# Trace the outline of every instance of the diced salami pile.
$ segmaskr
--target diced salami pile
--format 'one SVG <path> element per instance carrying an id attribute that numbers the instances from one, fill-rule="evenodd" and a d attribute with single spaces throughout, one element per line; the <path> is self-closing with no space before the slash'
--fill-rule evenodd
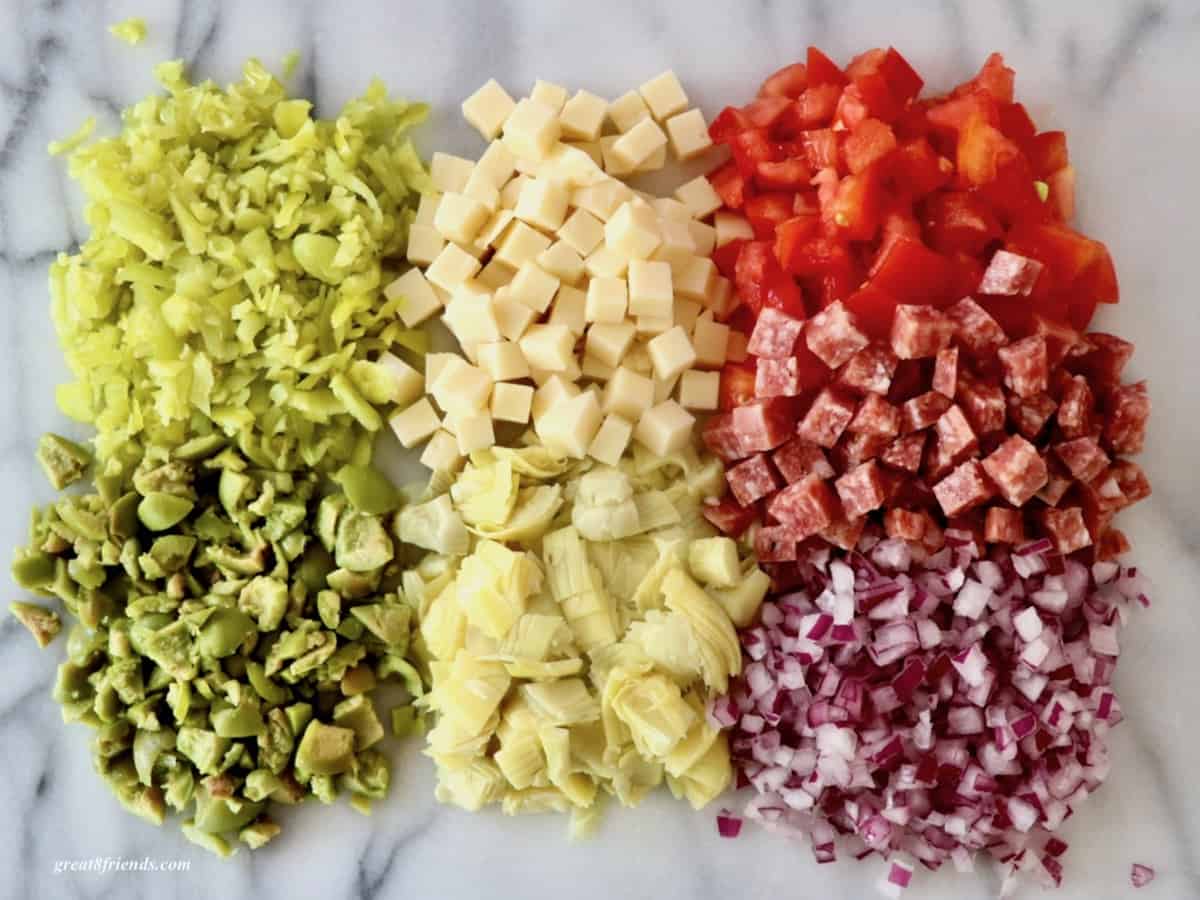
<path id="1" fill-rule="evenodd" d="M 757 361 L 758 371 L 808 352 L 821 359 L 821 371 L 806 361 L 807 383 L 783 394 L 756 384 L 757 396 L 710 419 L 703 432 L 709 448 L 728 462 L 729 499 L 709 509 L 710 520 L 728 533 L 739 534 L 755 520 L 764 522 L 754 537 L 761 561 L 774 564 L 793 563 L 803 542 L 820 537 L 846 550 L 854 547 L 869 519 L 880 521 L 889 536 L 915 543 L 927 553 L 940 549 L 947 525 L 970 531 L 986 543 L 1016 545 L 1036 537 L 1047 537 L 1057 552 L 1068 554 L 1087 549 L 1095 559 L 1108 559 L 1129 548 L 1125 535 L 1111 524 L 1114 514 L 1149 495 L 1150 486 L 1139 466 L 1122 456 L 1141 450 L 1150 406 L 1144 383 L 1120 383 L 1132 346 L 1103 332 L 1084 334 L 1039 319 L 1037 333 L 1011 341 L 995 319 L 970 297 L 944 309 L 907 305 L 897 307 L 888 340 L 869 339 L 853 314 L 836 302 L 806 322 L 773 310 L 758 319 L 754 342 L 775 354 Z"/>

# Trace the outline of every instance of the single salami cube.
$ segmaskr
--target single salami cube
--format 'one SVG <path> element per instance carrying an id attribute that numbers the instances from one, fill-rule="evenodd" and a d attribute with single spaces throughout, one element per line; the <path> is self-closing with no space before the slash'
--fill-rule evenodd
<path id="1" fill-rule="evenodd" d="M 885 396 L 889 391 L 898 361 L 890 349 L 879 344 L 871 344 L 851 357 L 840 370 L 836 379 L 837 383 L 858 394 L 878 393 Z"/>
<path id="2" fill-rule="evenodd" d="M 858 328 L 853 316 L 840 301 L 836 301 L 808 321 L 804 332 L 807 347 L 830 368 L 836 368 L 847 362 L 854 354 L 868 346 L 869 338 Z"/>
<path id="3" fill-rule="evenodd" d="M 889 445 L 890 438 L 886 436 L 859 432 L 855 433 L 847 432 L 841 438 L 830 454 L 836 469 L 844 472 L 866 461 L 877 458 Z"/>
<path id="4" fill-rule="evenodd" d="M 1039 393 L 1026 398 L 1021 398 L 1015 395 L 1009 395 L 1006 400 L 1009 421 L 1018 433 L 1032 441 L 1038 437 L 1057 408 L 1057 404 L 1049 394 Z"/>
<path id="5" fill-rule="evenodd" d="M 939 351 L 937 355 L 932 382 L 932 390 L 952 399 L 956 391 L 958 363 L 958 347 L 951 347 Z"/>
<path id="6" fill-rule="evenodd" d="M 1144 381 L 1134 384 L 1120 386 L 1111 392 L 1106 399 L 1105 406 L 1106 419 L 1104 424 L 1103 435 L 1106 444 L 1114 453 L 1129 454 L 1138 453 L 1143 449 L 1147 422 L 1150 414 L 1150 401 Z"/>
<path id="7" fill-rule="evenodd" d="M 1111 560 L 1131 550 L 1131 545 L 1125 534 L 1120 529 L 1110 528 L 1103 532 L 1097 544 L 1096 551 L 1097 559 L 1103 561 Z"/>
<path id="8" fill-rule="evenodd" d="M 852 519 L 839 519 L 819 532 L 820 537 L 832 544 L 846 551 L 853 551 L 857 546 L 864 530 L 867 521 L 864 516 Z"/>
<path id="9" fill-rule="evenodd" d="M 773 307 L 766 307 L 760 312 L 747 346 L 747 353 L 765 359 L 782 359 L 792 356 L 797 341 L 804 327 L 804 321 L 792 317 Z"/>
<path id="10" fill-rule="evenodd" d="M 959 374 L 956 398 L 977 434 L 981 435 L 1004 428 L 1006 416 L 1006 404 L 1003 392 L 999 386 L 963 370 Z"/>
<path id="11" fill-rule="evenodd" d="M 797 541 L 789 527 L 782 525 L 760 527 L 754 536 L 754 542 L 755 554 L 760 562 L 785 562 L 797 560 Z"/>
<path id="12" fill-rule="evenodd" d="M 726 477 L 730 489 L 740 505 L 747 506 L 772 493 L 780 486 L 768 460 L 761 452 L 727 470 Z"/>
<path id="13" fill-rule="evenodd" d="M 1035 496 L 1046 484 L 1049 478 L 1047 466 L 1035 447 L 1019 435 L 1013 435 L 982 461 L 982 467 L 1003 496 L 1013 507 L 1021 507 Z"/>
<path id="14" fill-rule="evenodd" d="M 1024 515 L 1018 510 L 994 506 L 987 509 L 984 530 L 985 539 L 986 543 L 1003 543 L 1013 545 L 1021 544 L 1025 541 L 1024 522 Z"/>
<path id="15" fill-rule="evenodd" d="M 946 309 L 944 313 L 954 324 L 954 335 L 956 342 L 974 356 L 985 357 L 993 355 L 999 348 L 1007 343 L 1007 336 L 997 321 L 972 298 L 966 297 Z"/>
<path id="16" fill-rule="evenodd" d="M 734 426 L 732 413 L 722 413 L 713 416 L 706 422 L 701 432 L 701 436 L 704 443 L 712 453 L 725 462 L 741 459 L 747 455 L 747 451 L 743 450 L 738 431 Z"/>
<path id="17" fill-rule="evenodd" d="M 885 488 L 880 469 L 875 460 L 862 463 L 835 480 L 835 488 L 840 499 L 846 516 L 850 518 L 861 516 L 882 506 L 885 496 Z"/>
<path id="18" fill-rule="evenodd" d="M 937 478 L 977 452 L 979 447 L 978 439 L 962 410 L 958 405 L 952 405 L 938 420 L 935 427 L 935 440 L 934 456 L 942 466 L 936 474 L 931 473 L 933 478 Z"/>
<path id="19" fill-rule="evenodd" d="M 1035 332 L 1044 338 L 1047 346 L 1048 362 L 1051 367 L 1057 366 L 1082 342 L 1082 337 L 1076 330 L 1058 321 L 1034 314 Z"/>
<path id="20" fill-rule="evenodd" d="M 814 474 L 824 479 L 831 479 L 836 474 L 821 448 L 796 436 L 774 451 L 772 455 L 772 461 L 787 483 L 797 482 L 809 474 Z"/>
<path id="21" fill-rule="evenodd" d="M 1062 499 L 1075 481 L 1056 459 L 1052 459 L 1042 456 L 1043 461 L 1046 465 L 1047 477 L 1046 483 L 1037 493 L 1037 497 L 1049 506 L 1056 506 Z"/>
<path id="22" fill-rule="evenodd" d="M 914 473 L 919 470 L 928 432 L 920 431 L 914 433 L 901 436 L 891 443 L 880 455 L 881 462 L 894 468 Z"/>
<path id="23" fill-rule="evenodd" d="M 1074 372 L 1086 375 L 1093 385 L 1115 385 L 1119 383 L 1123 370 L 1133 354 L 1134 344 L 1113 335 L 1101 332 L 1093 332 L 1085 335 L 1080 344 L 1071 349 L 1066 362 L 1067 367 Z"/>
<path id="24" fill-rule="evenodd" d="M 900 539 L 910 541 L 920 541 L 924 538 L 926 523 L 925 517 L 921 513 L 901 508 L 892 508 L 886 512 L 884 522 L 885 531 L 889 538 Z"/>
<path id="25" fill-rule="evenodd" d="M 935 552 L 944 545 L 944 531 L 928 510 L 921 510 L 920 514 L 926 523 L 921 543 L 931 552 Z"/>
<path id="26" fill-rule="evenodd" d="M 1056 421 L 1059 431 L 1068 439 L 1083 437 L 1090 432 L 1094 407 L 1094 397 L 1086 379 L 1078 374 L 1067 378 L 1062 388 L 1057 410 Z"/>
<path id="27" fill-rule="evenodd" d="M 1039 335 L 1032 335 L 999 349 L 998 356 L 1004 371 L 1005 386 L 1019 397 L 1025 398 L 1045 391 L 1048 386 L 1049 370 L 1045 340 Z"/>
<path id="28" fill-rule="evenodd" d="M 939 351 L 948 346 L 955 333 L 955 323 L 941 312 L 929 306 L 898 305 L 894 313 L 891 331 L 891 348 L 899 359 L 915 359 L 936 356 Z"/>
<path id="29" fill-rule="evenodd" d="M 892 437 L 899 433 L 900 425 L 900 412 L 880 395 L 872 393 L 863 400 L 848 427 L 850 431 Z"/>
<path id="30" fill-rule="evenodd" d="M 701 507 L 702 515 L 719 531 L 731 537 L 738 538 L 759 516 L 759 510 L 756 506 L 741 507 L 732 496 L 726 496 L 720 500 L 708 499 Z"/>
<path id="31" fill-rule="evenodd" d="M 1150 496 L 1152 491 L 1149 481 L 1141 467 L 1132 461 L 1120 459 L 1114 462 L 1110 470 L 1118 485 L 1124 498 L 1124 505 L 1129 506 Z"/>
<path id="32" fill-rule="evenodd" d="M 1046 537 L 1050 539 L 1059 553 L 1066 555 L 1088 546 L 1092 543 L 1092 537 L 1087 528 L 1082 511 L 1079 507 L 1070 507 L 1065 509 L 1048 508 L 1041 511 L 1039 517 L 1041 525 Z"/>
<path id="33" fill-rule="evenodd" d="M 1096 440 L 1089 436 L 1056 444 L 1053 449 L 1056 454 L 1075 478 L 1086 483 L 1096 478 L 1108 467 L 1109 458 Z"/>
<path id="34" fill-rule="evenodd" d="M 736 408 L 732 413 L 732 427 L 737 432 L 743 457 L 755 452 L 774 449 L 790 437 L 793 420 L 792 406 L 785 397 L 759 400 Z"/>
<path id="35" fill-rule="evenodd" d="M 1043 264 L 1038 260 L 1026 257 L 1004 250 L 997 250 L 983 275 L 978 288 L 979 293 L 996 296 L 1029 296 L 1043 269 Z"/>
<path id="36" fill-rule="evenodd" d="M 816 534 L 836 520 L 840 514 L 837 497 L 826 481 L 814 475 L 809 475 L 800 481 L 783 488 L 768 503 L 768 512 L 782 524 L 789 527 L 797 541 Z"/>
<path id="37" fill-rule="evenodd" d="M 854 416 L 856 403 L 853 398 L 841 390 L 827 387 L 817 396 L 796 430 L 800 437 L 821 447 L 833 447 Z"/>
<path id="38" fill-rule="evenodd" d="M 764 398 L 798 396 L 801 392 L 798 363 L 795 357 L 784 359 L 773 359 L 765 358 L 759 359 L 756 367 L 755 392 L 757 397 Z"/>
<path id="39" fill-rule="evenodd" d="M 946 516 L 956 516 L 985 502 L 993 496 L 993 490 L 978 460 L 972 459 L 963 463 L 933 487 L 933 493 Z"/>
<path id="40" fill-rule="evenodd" d="M 931 391 L 906 401 L 901 408 L 901 427 L 904 434 L 915 432 L 933 425 L 952 405 L 952 400 L 939 393 Z"/>

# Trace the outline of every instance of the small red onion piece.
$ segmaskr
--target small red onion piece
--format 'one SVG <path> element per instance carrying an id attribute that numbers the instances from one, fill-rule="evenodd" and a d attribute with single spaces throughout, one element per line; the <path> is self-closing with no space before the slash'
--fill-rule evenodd
<path id="1" fill-rule="evenodd" d="M 718 814 L 716 818 L 718 832 L 721 838 L 732 839 L 738 837 L 742 828 L 743 820 L 741 817 L 734 815 L 729 809 L 722 809 Z"/>
<path id="2" fill-rule="evenodd" d="M 1139 863 L 1133 863 L 1131 871 L 1131 883 L 1134 888 L 1140 888 L 1145 886 L 1154 880 L 1156 873 L 1153 868 Z"/>
<path id="3" fill-rule="evenodd" d="M 899 898 L 910 885 L 913 873 L 913 865 L 904 860 L 894 859 L 890 861 L 887 874 L 878 884 L 879 892 L 884 896 L 890 898 Z"/>

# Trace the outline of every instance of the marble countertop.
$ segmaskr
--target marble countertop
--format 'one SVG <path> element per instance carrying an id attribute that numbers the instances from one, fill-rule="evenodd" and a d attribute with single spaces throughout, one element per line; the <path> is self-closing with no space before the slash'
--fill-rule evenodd
<path id="1" fill-rule="evenodd" d="M 1195 396 L 1200 330 L 1192 268 L 1200 245 L 1200 179 L 1193 169 L 1200 133 L 1194 93 L 1200 78 L 1200 15 L 1195 4 L 1083 0 L 912 0 L 909 4 L 868 0 L 619 0 L 590 4 L 553 0 L 486 0 L 417 3 L 412 0 L 120 0 L 0 0 L 0 297 L 0 453 L 0 547 L 23 541 L 27 508 L 52 496 L 32 457 L 44 429 L 70 429 L 52 403 L 53 386 L 65 376 L 49 319 L 44 271 L 56 252 L 81 240 L 80 196 L 44 148 L 92 113 L 111 132 L 121 107 L 154 89 L 152 64 L 183 56 L 196 74 L 227 81 L 251 54 L 276 67 L 290 49 L 303 53 L 294 84 L 327 116 L 379 74 L 395 92 L 432 101 L 435 114 L 419 136 L 424 147 L 476 153 L 479 139 L 458 117 L 460 100 L 492 75 L 518 93 L 539 76 L 613 96 L 672 65 L 709 116 L 814 42 L 841 60 L 866 47 L 895 43 L 934 87 L 945 87 L 973 72 L 990 50 L 1002 50 L 1018 73 L 1018 93 L 1044 127 L 1066 128 L 1079 177 L 1082 227 L 1109 243 L 1119 267 L 1125 302 L 1102 312 L 1097 322 L 1137 342 L 1132 374 L 1149 378 L 1155 408 L 1149 449 L 1142 458 L 1158 492 L 1124 518 L 1138 562 L 1156 581 L 1155 605 L 1129 628 L 1117 681 L 1127 721 L 1114 735 L 1114 771 L 1108 784 L 1068 822 L 1065 900 L 1127 897 L 1131 862 L 1154 865 L 1158 879 L 1136 895 L 1167 900 L 1200 897 L 1200 780 L 1197 776 L 1200 615 L 1195 600 L 1200 574 L 1200 409 Z M 284 836 L 268 849 L 222 862 L 184 841 L 176 827 L 157 829 L 124 813 L 91 771 L 85 728 L 64 726 L 48 693 L 61 646 L 40 652 L 7 615 L 0 625 L 0 897 L 290 897 L 551 898 L 863 898 L 873 896 L 880 864 L 815 866 L 809 849 L 746 828 L 739 841 L 718 840 L 711 813 L 694 814 L 662 794 L 635 811 L 612 809 L 595 841 L 572 846 L 557 816 L 505 821 L 496 813 L 472 815 L 435 804 L 432 765 L 411 745 L 398 755 L 391 798 L 366 819 L 344 807 L 288 811 Z M 919 872 L 911 896 L 968 900 L 996 896 L 1000 877 L 987 867 L 974 876 Z M 191 861 L 187 873 L 55 873 L 55 861 L 95 857 Z M 131 49 L 107 35 L 105 26 L 135 13 L 148 19 L 150 39 Z"/>

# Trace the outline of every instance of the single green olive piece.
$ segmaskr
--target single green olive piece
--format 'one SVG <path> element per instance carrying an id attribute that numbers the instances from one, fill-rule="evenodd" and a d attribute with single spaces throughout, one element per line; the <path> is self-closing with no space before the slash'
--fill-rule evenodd
<path id="1" fill-rule="evenodd" d="M 381 515 L 397 510 L 401 501 L 401 495 L 391 480 L 373 466 L 348 464 L 344 466 L 335 474 L 334 478 L 355 510 L 371 515 Z"/>
<path id="2" fill-rule="evenodd" d="M 356 735 L 353 729 L 328 725 L 314 719 L 305 730 L 296 753 L 296 769 L 314 775 L 336 775 L 350 770 L 353 766 Z"/>
<path id="3" fill-rule="evenodd" d="M 92 461 L 91 453 L 84 447 L 62 436 L 52 433 L 46 433 L 41 438 L 36 452 L 36 456 L 48 479 L 56 490 L 61 490 L 83 477 Z"/>
<path id="4" fill-rule="evenodd" d="M 152 492 L 143 498 L 137 508 L 138 519 L 149 531 L 164 531 L 180 523 L 194 509 L 194 501 L 188 498 L 162 492 Z"/>
<path id="5" fill-rule="evenodd" d="M 58 613 L 38 604 L 23 602 L 13 602 L 9 608 L 11 613 L 31 634 L 39 646 L 44 648 L 55 639 L 61 629 L 61 620 Z"/>

